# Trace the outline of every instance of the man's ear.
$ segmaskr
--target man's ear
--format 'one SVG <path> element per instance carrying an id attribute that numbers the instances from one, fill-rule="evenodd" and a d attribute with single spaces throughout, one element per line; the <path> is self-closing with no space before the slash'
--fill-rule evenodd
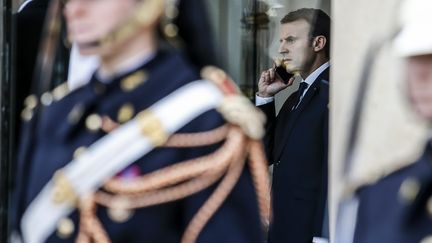
<path id="1" fill-rule="evenodd" d="M 323 50 L 327 42 L 326 37 L 321 35 L 314 37 L 313 42 L 313 47 L 315 52 L 319 52 L 319 51 Z"/>

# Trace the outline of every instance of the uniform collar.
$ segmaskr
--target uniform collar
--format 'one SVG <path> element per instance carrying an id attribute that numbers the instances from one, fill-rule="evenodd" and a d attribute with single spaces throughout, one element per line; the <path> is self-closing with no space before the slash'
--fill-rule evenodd
<path id="1" fill-rule="evenodd" d="M 123 66 L 113 75 L 105 75 L 98 70 L 95 74 L 97 79 L 101 82 L 106 84 L 110 83 L 118 77 L 126 76 L 128 73 L 132 73 L 135 69 L 136 70 L 150 62 L 152 60 L 153 60 L 156 55 L 156 50 L 138 61 L 130 62 L 132 63 L 126 63 L 128 64 Z"/>

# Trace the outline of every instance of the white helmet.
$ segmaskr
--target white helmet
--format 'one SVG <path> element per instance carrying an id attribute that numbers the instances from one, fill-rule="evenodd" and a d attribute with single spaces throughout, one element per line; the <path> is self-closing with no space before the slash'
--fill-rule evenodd
<path id="1" fill-rule="evenodd" d="M 432 19 L 432 0 L 405 0 L 401 7 L 401 31 L 396 38 L 394 43 L 396 52 L 401 56 L 405 57 L 410 56 L 415 56 L 428 54 L 432 54 L 432 31 L 431 27 Z"/>

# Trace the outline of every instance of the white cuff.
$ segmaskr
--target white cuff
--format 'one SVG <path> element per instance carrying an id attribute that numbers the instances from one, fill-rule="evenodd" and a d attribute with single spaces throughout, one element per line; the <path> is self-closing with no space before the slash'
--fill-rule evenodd
<path id="1" fill-rule="evenodd" d="M 313 237 L 313 238 L 312 242 L 315 243 L 329 243 L 328 239 L 317 237 Z"/>
<path id="2" fill-rule="evenodd" d="M 257 95 L 256 96 L 255 101 L 255 105 L 258 106 L 266 104 L 274 101 L 274 97 L 261 97 Z"/>

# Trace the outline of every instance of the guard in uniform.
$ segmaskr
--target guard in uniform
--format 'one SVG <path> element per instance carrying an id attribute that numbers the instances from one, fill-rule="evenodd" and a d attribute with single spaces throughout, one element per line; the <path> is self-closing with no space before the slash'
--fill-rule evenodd
<path id="1" fill-rule="evenodd" d="M 70 41 L 76 43 L 81 54 L 99 55 L 101 63 L 89 83 L 68 93 L 66 83 L 54 89 L 28 97 L 22 115 L 25 123 L 20 147 L 16 209 L 15 231 L 13 239 L 25 242 L 199 242 L 263 242 L 269 215 L 269 189 L 266 163 L 260 140 L 263 135 L 264 116 L 245 98 L 239 95 L 236 87 L 223 71 L 211 67 L 203 68 L 200 78 L 197 68 L 183 54 L 172 48 L 163 48 L 157 40 L 157 25 L 162 22 L 162 31 L 170 38 L 175 38 L 181 31 L 171 20 L 182 15 L 173 1 L 147 0 L 96 1 L 72 0 L 60 2 L 53 0 L 49 12 L 63 5 Z M 190 2 L 199 5 L 199 0 Z M 190 21 L 185 27 L 195 24 Z"/>
<path id="2" fill-rule="evenodd" d="M 355 225 L 352 236 L 338 237 L 338 242 L 373 243 L 381 243 L 385 242 L 402 243 L 420 242 L 425 243 L 432 242 L 432 150 L 430 139 L 426 145 L 423 155 L 415 162 L 402 168 L 397 168 L 391 173 L 378 179 L 375 183 L 358 188 L 355 193 L 355 199 L 345 205 L 351 205 L 344 208 L 345 216 L 341 217 L 346 219 L 350 215 L 349 211 L 354 212 Z M 430 12 L 432 11 L 432 3 L 427 0 L 411 0 L 405 2 L 402 8 L 404 18 L 402 22 L 402 29 L 396 38 L 394 44 L 396 51 L 405 58 L 407 94 L 413 109 L 424 119 L 432 122 L 432 105 L 430 101 L 432 97 L 432 35 L 428 26 L 432 19 Z M 346 234 L 347 224 L 341 223 L 336 230 L 338 235 Z M 355 210 L 346 210 L 348 207 Z"/>

